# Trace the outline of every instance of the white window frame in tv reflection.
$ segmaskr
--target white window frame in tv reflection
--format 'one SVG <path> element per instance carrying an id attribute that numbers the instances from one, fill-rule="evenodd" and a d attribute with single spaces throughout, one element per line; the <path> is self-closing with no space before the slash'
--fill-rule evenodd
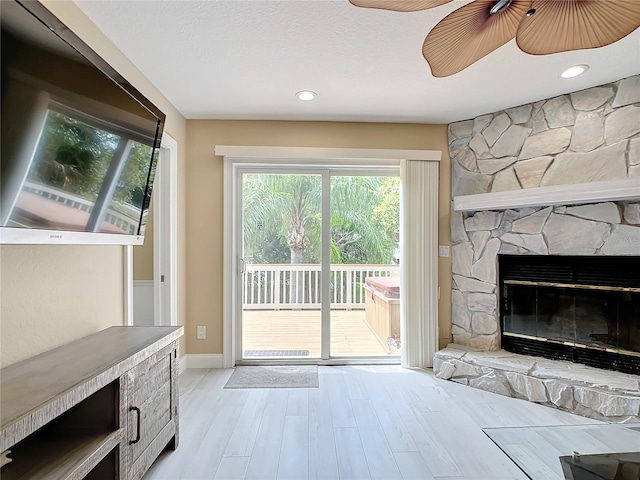
<path id="1" fill-rule="evenodd" d="M 75 118 L 90 126 L 100 129 L 121 137 L 121 143 L 126 144 L 124 148 L 117 147 L 116 155 L 120 152 L 120 158 L 112 160 L 111 164 L 116 163 L 116 169 L 109 168 L 110 175 L 105 178 L 105 182 L 109 182 L 109 187 L 107 191 L 101 186 L 98 198 L 93 202 L 95 207 L 100 209 L 96 218 L 90 217 L 88 227 L 91 223 L 99 225 L 104 218 L 117 182 L 124 164 L 123 160 L 130 149 L 132 141 L 138 141 L 143 144 L 148 144 L 149 138 L 131 130 L 117 126 L 51 99 L 43 112 L 45 121 L 38 122 L 40 129 L 35 147 L 31 149 L 32 154 L 21 185 L 17 192 L 7 215 L 8 220 L 24 184 L 39 145 L 49 112 L 52 111 Z M 0 226 L 0 244 L 94 244 L 117 245 L 142 245 L 144 241 L 144 235 L 122 233 L 112 234 L 94 230 L 78 231 Z M 137 225 L 141 225 L 144 210 L 141 209 Z"/>

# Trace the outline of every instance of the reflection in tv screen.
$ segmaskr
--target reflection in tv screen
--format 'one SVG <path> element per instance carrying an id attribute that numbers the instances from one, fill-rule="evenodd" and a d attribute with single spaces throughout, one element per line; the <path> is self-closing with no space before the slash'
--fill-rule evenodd
<path id="1" fill-rule="evenodd" d="M 8 221 L 7 226 L 113 233 L 136 234 L 144 202 L 147 169 L 152 150 L 150 146 L 137 142 L 124 132 L 97 119 L 66 109 L 54 106 L 48 112 L 46 122 L 33 160 L 27 176 Z"/>

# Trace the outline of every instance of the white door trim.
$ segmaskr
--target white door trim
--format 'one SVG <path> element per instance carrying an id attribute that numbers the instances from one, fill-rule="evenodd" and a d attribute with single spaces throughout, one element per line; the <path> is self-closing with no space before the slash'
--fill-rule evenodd
<path id="1" fill-rule="evenodd" d="M 326 161 L 337 161 L 342 164 L 346 160 L 374 160 L 393 161 L 398 162 L 403 159 L 441 161 L 442 152 L 438 150 L 414 150 L 380 149 L 334 148 L 298 147 L 252 146 L 222 145 L 215 145 L 215 154 L 220 156 L 256 160 L 262 161 L 266 159 L 279 159 L 279 163 L 284 163 L 280 160 L 291 159 L 299 163 L 302 159 L 306 165 L 308 159 L 320 159 L 326 166 Z"/>
<path id="2" fill-rule="evenodd" d="M 124 266 L 123 271 L 124 275 L 123 282 L 123 303 L 124 307 L 123 324 L 125 326 L 133 326 L 133 321 L 134 317 L 133 313 L 134 307 L 133 284 L 134 284 L 133 277 L 133 245 L 127 245 L 123 247 L 123 256 Z"/>
<path id="3" fill-rule="evenodd" d="M 177 141 L 165 132 L 163 134 L 154 184 L 154 206 L 153 210 L 154 226 L 153 236 L 154 248 L 153 256 L 154 268 L 154 324 L 176 326 L 177 322 L 177 208 L 177 178 L 178 146 Z M 133 305 L 133 246 L 124 246 L 123 251 L 123 326 L 134 326 Z M 165 280 L 167 287 L 167 294 L 162 296 L 161 281 L 161 270 L 164 270 Z M 161 311 L 166 311 L 169 315 L 161 315 Z"/>
<path id="4" fill-rule="evenodd" d="M 235 178 L 235 163 L 232 159 L 225 157 L 223 165 L 223 278 L 231 279 L 237 269 L 234 264 L 239 255 L 233 237 L 236 220 L 234 213 L 234 195 L 237 189 L 233 185 Z M 237 348 L 234 340 L 237 335 L 234 319 L 236 315 L 237 307 L 235 282 L 223 281 L 223 368 L 229 368 L 235 366 L 236 352 Z"/>
<path id="5" fill-rule="evenodd" d="M 153 236 L 154 244 L 154 325 L 177 326 L 177 188 L 177 176 L 178 146 L 177 141 L 165 132 L 162 138 L 154 189 L 154 206 L 153 210 L 154 226 Z"/>

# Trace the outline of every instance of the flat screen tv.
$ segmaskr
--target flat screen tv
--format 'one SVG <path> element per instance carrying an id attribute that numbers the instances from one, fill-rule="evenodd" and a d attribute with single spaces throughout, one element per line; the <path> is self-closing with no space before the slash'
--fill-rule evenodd
<path id="1" fill-rule="evenodd" d="M 1 105 L 0 244 L 142 244 L 165 115 L 42 5 L 35 1 L 1 0 L 0 5 L 1 31 Z"/>

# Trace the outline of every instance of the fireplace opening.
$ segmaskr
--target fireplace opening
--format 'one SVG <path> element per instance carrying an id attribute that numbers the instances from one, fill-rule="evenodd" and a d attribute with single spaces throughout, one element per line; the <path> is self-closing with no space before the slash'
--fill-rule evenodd
<path id="1" fill-rule="evenodd" d="M 503 349 L 511 352 L 571 361 L 601 368 L 636 374 L 640 374 L 640 257 L 554 256 L 535 256 L 499 255 L 500 320 Z"/>

